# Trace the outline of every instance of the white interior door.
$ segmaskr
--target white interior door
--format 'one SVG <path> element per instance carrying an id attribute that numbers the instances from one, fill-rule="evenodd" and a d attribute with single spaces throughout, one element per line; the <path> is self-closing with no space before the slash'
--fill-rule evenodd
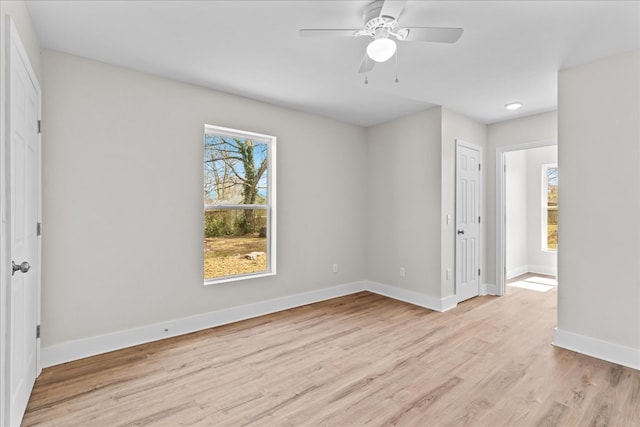
<path id="1" fill-rule="evenodd" d="M 7 354 L 8 422 L 10 426 L 19 425 L 22 418 L 38 372 L 38 352 L 39 342 L 36 331 L 39 319 L 39 292 L 40 268 L 39 251 L 40 159 L 39 119 L 40 111 L 40 89 L 14 25 L 11 21 L 8 26 L 10 45 L 8 83 L 9 106 L 8 135 L 9 158 L 10 204 L 9 210 L 10 256 L 12 263 L 8 270 L 11 275 L 8 288 L 7 333 L 8 350 Z"/>
<path id="2" fill-rule="evenodd" d="M 480 263 L 481 255 L 480 251 L 481 195 L 481 161 L 482 155 L 481 148 L 461 141 L 456 141 L 456 273 L 455 277 L 457 301 L 462 301 L 479 295 L 480 277 Z"/>

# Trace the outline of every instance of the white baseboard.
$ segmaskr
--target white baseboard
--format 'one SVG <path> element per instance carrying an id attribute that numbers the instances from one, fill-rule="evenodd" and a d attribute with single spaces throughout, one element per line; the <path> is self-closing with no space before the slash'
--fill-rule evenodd
<path id="1" fill-rule="evenodd" d="M 367 290 L 367 282 L 361 281 L 344 284 L 332 287 L 268 300 L 259 302 L 201 314 L 97 336 L 65 342 L 42 348 L 41 353 L 41 367 L 47 367 L 132 346 L 206 329 L 305 305 Z"/>
<path id="2" fill-rule="evenodd" d="M 546 275 L 557 276 L 557 266 L 535 265 L 523 265 L 507 270 L 506 280 L 508 280 L 523 274 L 529 273 Z"/>
<path id="3" fill-rule="evenodd" d="M 497 285 L 490 283 L 481 283 L 479 289 L 479 295 L 495 295 L 495 296 L 499 295 L 498 289 Z"/>
<path id="4" fill-rule="evenodd" d="M 534 265 L 529 265 L 528 268 L 528 272 L 536 274 L 548 275 L 553 276 L 557 276 L 557 268 L 556 266 Z"/>
<path id="5" fill-rule="evenodd" d="M 640 349 L 633 348 L 587 336 L 574 333 L 557 328 L 555 328 L 553 341 L 553 345 L 621 365 L 640 370 Z"/>
<path id="6" fill-rule="evenodd" d="M 529 269 L 528 265 L 522 265 L 517 267 L 513 268 L 507 270 L 506 275 L 506 280 L 509 280 L 513 278 L 529 272 L 528 267 Z"/>
<path id="7" fill-rule="evenodd" d="M 373 293 L 388 297 L 439 312 L 444 312 L 457 306 L 457 299 L 455 295 L 443 298 L 439 298 L 389 285 L 383 284 L 377 282 L 367 281 L 367 290 Z"/>
<path id="8" fill-rule="evenodd" d="M 454 308 L 457 307 L 458 301 L 458 299 L 456 295 L 452 295 L 450 296 L 441 298 L 440 301 L 441 301 L 440 306 L 440 310 L 436 311 L 444 312 Z"/>
<path id="9" fill-rule="evenodd" d="M 367 291 L 440 312 L 447 311 L 457 306 L 457 299 L 455 295 L 439 298 L 392 286 L 370 281 L 359 281 L 340 285 L 328 288 L 297 294 L 191 316 L 87 338 L 70 341 L 41 348 L 41 366 L 46 367 L 129 347 L 210 328 L 272 313 L 363 291 Z"/>

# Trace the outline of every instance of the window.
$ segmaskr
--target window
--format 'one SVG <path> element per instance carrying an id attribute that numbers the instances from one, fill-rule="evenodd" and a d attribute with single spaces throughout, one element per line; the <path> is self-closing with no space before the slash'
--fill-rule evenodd
<path id="1" fill-rule="evenodd" d="M 275 165 L 276 137 L 213 126 L 205 124 L 204 144 L 204 280 L 207 284 L 275 274 Z"/>
<path id="2" fill-rule="evenodd" d="M 543 185 L 543 216 L 542 214 L 543 236 L 542 249 L 548 251 L 556 251 L 558 243 L 558 236 L 557 232 L 558 228 L 558 169 L 556 164 L 551 165 L 542 165 Z"/>

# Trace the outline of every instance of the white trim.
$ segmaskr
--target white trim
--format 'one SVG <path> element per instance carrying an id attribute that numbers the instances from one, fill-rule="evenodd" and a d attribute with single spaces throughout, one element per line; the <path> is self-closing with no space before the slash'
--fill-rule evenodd
<path id="1" fill-rule="evenodd" d="M 574 333 L 555 327 L 552 345 L 621 365 L 640 370 L 640 349 L 629 347 L 595 338 Z"/>
<path id="2" fill-rule="evenodd" d="M 557 267 L 552 266 L 540 265 L 528 265 L 528 272 L 535 274 L 548 275 L 553 276 L 557 276 Z"/>
<path id="3" fill-rule="evenodd" d="M 291 295 L 245 305 L 215 311 L 120 331 L 112 333 L 65 342 L 42 348 L 41 364 L 44 368 L 112 351 L 210 328 L 256 317 L 363 291 L 367 291 L 439 312 L 447 311 L 457 306 L 457 297 L 453 295 L 448 297 L 438 298 L 397 287 L 369 281 L 359 281 L 313 291 Z"/>
<path id="4" fill-rule="evenodd" d="M 367 291 L 439 312 L 447 311 L 457 306 L 457 299 L 455 295 L 439 298 L 385 284 L 368 281 L 348 283 L 328 288 L 277 298 L 255 303 L 201 314 L 98 336 L 66 342 L 42 348 L 41 361 L 43 368 L 120 349 L 189 333 L 297 307 L 363 291 Z M 565 331 L 555 328 L 553 345 L 640 370 L 640 350 Z M 483 284 L 489 295 L 496 295 L 498 290 L 496 284 Z"/>
<path id="5" fill-rule="evenodd" d="M 409 290 L 397 287 L 376 282 L 368 281 L 367 283 L 366 290 L 384 296 L 436 311 L 443 312 L 451 309 L 457 307 L 457 297 L 454 295 L 448 297 L 440 298 L 435 297 Z"/>
<path id="6" fill-rule="evenodd" d="M 497 295 L 501 296 L 505 294 L 505 283 L 506 269 L 505 252 L 506 248 L 505 211 L 505 203 L 504 154 L 507 152 L 523 150 L 534 148 L 557 145 L 557 141 L 553 140 L 542 140 L 507 146 L 496 147 L 495 194 L 496 203 L 495 214 L 495 239 L 496 275 Z"/>
<path id="7" fill-rule="evenodd" d="M 440 301 L 440 310 L 436 310 L 441 312 L 445 312 L 452 309 L 457 307 L 458 301 L 458 299 L 456 295 L 452 295 L 450 296 L 441 298 Z"/>
<path id="8" fill-rule="evenodd" d="M 229 136 L 237 138 L 258 140 L 258 141 L 263 143 L 267 143 L 275 141 L 275 137 L 271 135 L 264 134 L 241 130 L 230 128 L 214 125 L 205 124 L 205 128 L 208 128 L 216 133 L 220 133 Z"/>
<path id="9" fill-rule="evenodd" d="M 204 126 L 204 136 L 209 131 L 213 133 L 245 139 L 251 139 L 256 140 L 267 145 L 267 187 L 268 189 L 266 205 L 258 205 L 257 208 L 267 210 L 267 264 L 268 270 L 263 272 L 234 275 L 208 279 L 203 278 L 203 282 L 204 286 L 212 285 L 236 281 L 276 275 L 277 259 L 277 186 L 276 182 L 277 170 L 277 137 L 269 135 L 206 124 Z M 254 205 L 204 205 L 204 213 L 208 210 L 221 209 L 248 208 Z"/>
<path id="10" fill-rule="evenodd" d="M 497 285 L 492 283 L 487 283 L 486 285 L 485 283 L 486 289 L 486 293 L 487 295 L 500 296 L 499 293 L 499 289 Z"/>
<path id="11" fill-rule="evenodd" d="M 508 270 L 507 271 L 505 279 L 508 280 L 521 275 L 525 274 L 529 272 L 529 266 L 527 265 L 522 265 Z"/>
<path id="12" fill-rule="evenodd" d="M 367 283 L 363 282 L 353 282 L 323 289 L 281 297 L 245 305 L 208 312 L 183 318 L 139 327 L 102 335 L 70 341 L 42 348 L 42 365 L 47 367 L 124 348 L 198 331 L 289 309 L 367 290 Z"/>
<path id="13" fill-rule="evenodd" d="M 225 276 L 218 279 L 207 279 L 203 281 L 204 286 L 208 286 L 226 283 L 245 280 L 249 279 L 262 278 L 276 275 L 276 272 L 259 272 L 255 273 L 251 273 L 241 274 L 233 276 Z"/>
<path id="14" fill-rule="evenodd" d="M 544 275 L 557 276 L 557 267 L 544 265 L 521 265 L 521 266 L 508 270 L 506 275 L 506 279 L 508 280 L 526 273 L 539 274 Z"/>

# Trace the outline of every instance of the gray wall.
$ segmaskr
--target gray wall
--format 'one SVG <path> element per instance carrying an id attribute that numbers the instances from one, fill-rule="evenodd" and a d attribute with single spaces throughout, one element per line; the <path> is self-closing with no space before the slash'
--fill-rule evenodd
<path id="1" fill-rule="evenodd" d="M 0 108 L 2 112 L 0 118 L 0 161 L 2 172 L 0 176 L 0 210 L 3 219 L 7 208 L 7 202 L 5 168 L 7 156 L 5 136 L 5 113 L 8 107 L 6 93 L 6 71 L 5 66 L 8 62 L 8 53 L 6 49 L 6 36 L 7 32 L 6 17 L 10 15 L 13 20 L 37 78 L 41 84 L 40 46 L 25 3 L 21 1 L 4 1 L 0 2 L 0 64 Z M 5 351 L 7 347 L 5 313 L 4 309 L 7 299 L 6 291 L 10 278 L 8 274 L 8 269 L 2 268 L 0 276 L 0 306 L 2 310 L 0 318 L 0 423 L 4 422 L 5 410 Z M 9 243 L 6 239 L 7 234 L 5 221 L 0 221 L 0 265 L 5 266 L 10 264 L 8 257 Z"/>
<path id="2" fill-rule="evenodd" d="M 444 298 L 455 294 L 454 277 L 446 278 L 446 268 L 455 271 L 455 150 L 457 139 L 478 145 L 484 149 L 486 145 L 486 126 L 444 108 L 435 108 L 368 128 L 368 205 L 367 268 L 369 280 L 417 292 L 437 298 Z M 406 268 L 406 277 L 400 277 L 399 272 L 400 267 Z M 451 215 L 453 222 L 446 224 L 446 215 Z"/>
<path id="3" fill-rule="evenodd" d="M 366 246 L 368 279 L 377 282 L 433 296 L 440 297 L 440 223 L 441 125 L 442 111 L 439 107 L 372 127 L 367 130 L 368 149 L 367 154 L 367 209 L 368 221 Z M 406 277 L 400 277 L 399 271 L 400 267 L 406 268 Z"/>
<path id="4" fill-rule="evenodd" d="M 454 294 L 453 278 L 444 279 L 444 268 L 453 268 L 454 224 L 445 224 L 446 214 L 454 215 L 455 139 L 486 145 L 486 127 L 450 111 L 436 108 L 366 129 L 112 66 L 54 51 L 43 52 L 45 71 L 44 124 L 47 130 L 43 152 L 44 222 L 43 347 L 113 332 L 365 279 L 439 298 Z M 278 136 L 278 276 L 203 288 L 201 274 L 201 135 L 204 122 Z M 339 274 L 332 273 L 332 263 L 339 263 Z M 77 266 L 72 271 L 67 268 L 69 259 Z M 399 276 L 400 266 L 406 269 L 406 277 Z"/>
<path id="5" fill-rule="evenodd" d="M 74 340 L 355 281 L 365 278 L 365 219 L 366 157 L 365 130 L 354 126 L 112 66 L 53 51 L 43 51 L 44 82 L 43 125 L 47 131 L 44 137 L 43 160 L 43 251 L 44 267 L 42 325 L 42 347 Z M 203 287 L 202 270 L 202 139 L 204 123 L 278 136 L 278 276 Z M 332 263 L 339 263 L 339 274 L 332 273 Z"/>
<path id="6" fill-rule="evenodd" d="M 640 350 L 640 97 L 640 54 L 636 51 L 559 72 L 559 161 L 561 185 L 559 197 L 562 204 L 559 210 L 559 241 L 561 245 L 558 262 L 559 273 L 558 328 L 579 335 L 602 340 Z"/>
<path id="7" fill-rule="evenodd" d="M 511 278 L 525 272 L 528 263 L 527 254 L 527 232 L 528 212 L 527 189 L 527 150 L 512 151 L 505 154 L 505 163 L 507 167 L 505 174 L 505 196 L 506 234 L 505 238 L 506 246 L 505 251 L 507 278 Z"/>

